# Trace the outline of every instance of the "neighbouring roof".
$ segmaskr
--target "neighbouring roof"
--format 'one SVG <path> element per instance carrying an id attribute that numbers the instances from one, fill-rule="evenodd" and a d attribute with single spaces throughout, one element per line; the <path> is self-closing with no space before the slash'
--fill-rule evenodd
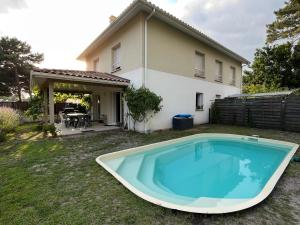
<path id="1" fill-rule="evenodd" d="M 290 95 L 294 91 L 296 90 L 288 90 L 288 91 L 272 92 L 263 93 L 249 94 L 234 94 L 227 97 L 228 98 L 233 98 L 250 97 L 256 97 L 273 96 L 279 96 Z"/>
<path id="2" fill-rule="evenodd" d="M 56 75 L 64 77 L 79 78 L 83 78 L 95 80 L 100 80 L 112 82 L 124 83 L 129 84 L 130 80 L 121 77 L 106 73 L 91 71 L 70 70 L 54 69 L 45 69 L 35 68 L 31 71 L 33 75 L 39 74 L 40 75 L 44 75 L 46 79 L 47 78 L 46 76 L 47 74 L 52 75 Z"/>
<path id="3" fill-rule="evenodd" d="M 200 31 L 196 29 L 174 16 L 150 2 L 146 0 L 135 0 L 117 17 L 115 21 L 110 24 L 81 54 L 76 58 L 80 60 L 84 60 L 87 55 L 96 47 L 103 43 L 107 38 L 115 32 L 132 18 L 138 13 L 143 11 L 151 13 L 154 8 L 155 12 L 152 16 L 163 21 L 189 35 L 197 39 L 218 50 L 240 62 L 246 64 L 250 63 L 248 60 L 232 51 L 206 35 Z"/>

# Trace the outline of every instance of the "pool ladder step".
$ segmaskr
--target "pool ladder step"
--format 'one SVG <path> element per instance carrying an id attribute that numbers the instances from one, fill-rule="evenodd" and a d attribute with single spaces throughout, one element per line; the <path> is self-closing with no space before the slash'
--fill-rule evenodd
<path id="1" fill-rule="evenodd" d="M 144 155 L 134 155 L 132 156 L 126 157 L 123 161 L 119 166 L 117 170 L 115 171 L 119 174 L 125 177 L 136 177 L 139 171 L 139 169 L 143 161 Z"/>

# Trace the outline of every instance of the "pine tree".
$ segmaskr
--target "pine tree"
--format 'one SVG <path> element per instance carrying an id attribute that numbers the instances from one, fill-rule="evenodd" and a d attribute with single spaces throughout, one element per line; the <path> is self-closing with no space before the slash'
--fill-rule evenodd
<path id="1" fill-rule="evenodd" d="M 276 16 L 276 20 L 272 23 L 268 25 L 267 26 L 267 43 L 272 43 L 278 40 L 287 39 L 293 43 L 297 42 L 297 39 L 299 39 L 300 31 L 300 0 L 290 0 L 287 2 L 285 2 L 285 6 L 277 11 L 274 12 Z"/>
<path id="2" fill-rule="evenodd" d="M 30 71 L 34 66 L 34 64 L 39 63 L 43 60 L 43 54 L 31 52 L 31 46 L 25 42 L 20 41 L 16 38 L 2 37 L 0 40 L 0 96 L 10 96 L 14 95 L 18 96 L 19 101 L 22 101 L 21 96 L 22 91 L 28 93 L 30 86 Z"/>

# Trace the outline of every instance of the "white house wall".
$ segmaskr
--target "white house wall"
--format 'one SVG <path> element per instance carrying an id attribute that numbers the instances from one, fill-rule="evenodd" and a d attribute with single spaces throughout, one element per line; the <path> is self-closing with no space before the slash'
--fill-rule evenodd
<path id="1" fill-rule="evenodd" d="M 147 87 L 163 98 L 162 106 L 163 105 L 162 110 L 152 118 L 147 127 L 152 130 L 164 129 L 172 127 L 172 117 L 177 114 L 183 113 L 186 114 L 190 114 L 194 116 L 194 124 L 201 124 L 209 122 L 209 111 L 212 101 L 214 101 L 217 95 L 221 95 L 222 98 L 234 94 L 240 93 L 240 89 L 236 87 L 212 82 L 206 81 L 202 79 L 189 78 L 182 76 L 148 69 Z M 195 111 L 196 97 L 196 93 L 203 93 L 204 108 L 203 111 Z"/>
<path id="2" fill-rule="evenodd" d="M 143 82 L 143 76 L 144 68 L 140 68 L 121 74 L 117 75 L 119 76 L 130 80 L 130 85 L 131 85 L 136 88 L 138 88 L 142 86 Z M 127 126 L 131 129 L 133 130 L 133 121 L 127 116 L 128 112 L 128 108 L 126 104 L 126 102 L 123 106 L 124 110 L 124 119 L 123 117 L 125 124 L 127 121 Z M 144 132 L 144 128 L 145 128 L 143 123 L 137 123 L 136 126 L 136 130 L 140 132 Z"/>
<path id="3" fill-rule="evenodd" d="M 152 131 L 162 129 L 167 129 L 172 127 L 172 117 L 177 114 L 184 113 L 190 114 L 194 116 L 194 124 L 201 124 L 209 122 L 209 111 L 212 101 L 214 101 L 217 95 L 221 95 L 222 98 L 227 97 L 229 95 L 240 93 L 240 89 L 234 86 L 226 85 L 208 81 L 198 78 L 191 78 L 179 75 L 148 69 L 147 84 L 147 88 L 164 98 L 162 103 L 163 107 L 162 110 L 157 114 L 145 125 L 142 123 L 136 123 L 136 130 L 142 132 L 146 130 Z M 119 76 L 129 79 L 134 87 L 138 88 L 142 86 L 143 74 L 143 68 L 122 74 Z M 203 111 L 195 111 L 196 93 L 203 93 L 204 108 Z M 133 129 L 133 123 L 131 119 L 128 124 L 131 129 Z M 128 111 L 125 103 L 124 108 L 124 117 Z"/>

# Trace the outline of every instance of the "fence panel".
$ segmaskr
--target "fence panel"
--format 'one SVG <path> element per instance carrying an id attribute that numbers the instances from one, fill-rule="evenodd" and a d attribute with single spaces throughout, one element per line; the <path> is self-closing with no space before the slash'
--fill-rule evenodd
<path id="1" fill-rule="evenodd" d="M 286 99 L 285 118 L 285 129 L 291 131 L 295 131 L 300 132 L 300 96 L 290 96 Z"/>
<path id="2" fill-rule="evenodd" d="M 12 108 L 16 110 L 22 111 L 26 111 L 28 109 L 29 105 L 29 103 L 27 102 L 0 102 L 0 107 L 7 107 Z"/>
<path id="3" fill-rule="evenodd" d="M 286 97 L 278 96 L 272 97 L 264 97 L 243 99 L 231 98 L 219 99 L 215 101 L 214 106 L 214 112 L 215 112 L 212 116 L 218 118 L 213 118 L 214 122 L 222 124 L 241 125 L 254 127 L 261 128 L 282 129 L 283 130 L 296 131 L 300 132 L 300 96 L 290 96 Z"/>

